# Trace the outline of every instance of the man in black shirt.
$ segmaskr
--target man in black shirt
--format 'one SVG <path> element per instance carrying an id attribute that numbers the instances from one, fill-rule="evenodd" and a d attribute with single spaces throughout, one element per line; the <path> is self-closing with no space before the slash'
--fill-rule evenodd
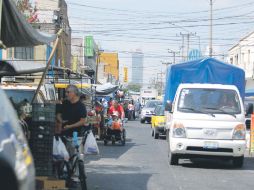
<path id="1" fill-rule="evenodd" d="M 74 85 L 69 85 L 66 89 L 66 94 L 67 98 L 68 99 L 63 102 L 62 107 L 60 114 L 60 115 L 62 119 L 63 126 L 62 133 L 68 137 L 72 137 L 74 131 L 77 131 L 79 136 L 81 135 L 80 133 L 82 128 L 85 124 L 85 119 L 87 115 L 87 113 L 85 105 L 80 101 L 78 88 Z"/>

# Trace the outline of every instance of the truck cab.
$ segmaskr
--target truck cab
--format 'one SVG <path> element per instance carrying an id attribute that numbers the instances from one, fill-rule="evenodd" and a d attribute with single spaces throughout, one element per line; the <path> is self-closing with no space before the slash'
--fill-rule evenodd
<path id="1" fill-rule="evenodd" d="M 168 151 L 169 161 L 171 165 L 177 165 L 180 158 L 188 158 L 199 157 L 210 158 L 214 157 L 226 159 L 232 159 L 235 167 L 242 167 L 244 160 L 244 155 L 246 147 L 246 142 L 245 137 L 246 133 L 245 118 L 245 112 L 242 99 L 236 86 L 232 85 L 212 84 L 180 84 L 176 92 L 175 96 L 171 109 L 166 111 L 167 119 L 167 131 Z"/>

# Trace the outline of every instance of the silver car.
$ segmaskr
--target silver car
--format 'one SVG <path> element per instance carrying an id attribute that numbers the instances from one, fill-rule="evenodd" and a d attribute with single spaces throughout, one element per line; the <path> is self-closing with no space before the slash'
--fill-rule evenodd
<path id="1" fill-rule="evenodd" d="M 140 117 L 140 122 L 143 123 L 147 122 L 149 123 L 151 122 L 151 118 L 153 114 L 154 116 L 154 111 L 156 106 L 160 104 L 162 104 L 162 102 L 157 100 L 152 100 L 148 101 L 142 109 Z"/>

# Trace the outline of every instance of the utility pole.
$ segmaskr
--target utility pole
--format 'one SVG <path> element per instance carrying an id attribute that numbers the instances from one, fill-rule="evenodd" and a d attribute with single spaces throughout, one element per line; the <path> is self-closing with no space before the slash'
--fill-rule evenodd
<path id="1" fill-rule="evenodd" d="M 213 37 L 213 0 L 210 0 L 210 38 L 209 42 L 210 40 L 209 45 L 209 56 L 212 57 L 213 51 L 213 46 L 212 48 L 213 44 L 212 45 Z"/>
<path id="2" fill-rule="evenodd" d="M 163 89 L 163 78 L 164 72 L 160 71 L 162 72 L 157 73 L 157 77 L 156 84 L 158 88 L 157 88 L 160 93 L 161 96 Z"/>
<path id="3" fill-rule="evenodd" d="M 182 52 L 181 55 L 182 53 L 182 61 L 184 61 L 184 47 L 185 49 L 184 44 L 185 44 L 184 39 L 184 34 L 180 33 L 180 34 L 182 37 L 182 44 L 181 48 Z"/>
<path id="4" fill-rule="evenodd" d="M 185 33 L 180 33 L 180 34 L 182 37 L 182 55 L 183 61 L 187 60 L 188 54 L 189 53 L 190 39 L 191 36 L 195 36 L 197 34 L 193 33 L 189 32 L 191 33 L 183 34 Z M 185 41 L 184 40 L 186 36 L 187 40 L 187 46 L 186 55 L 184 55 Z"/>
<path id="5" fill-rule="evenodd" d="M 173 63 L 171 64 L 175 64 L 176 62 L 176 54 L 177 54 L 181 53 L 179 51 L 175 51 L 170 49 L 168 49 L 168 53 L 171 53 L 173 56 Z"/>

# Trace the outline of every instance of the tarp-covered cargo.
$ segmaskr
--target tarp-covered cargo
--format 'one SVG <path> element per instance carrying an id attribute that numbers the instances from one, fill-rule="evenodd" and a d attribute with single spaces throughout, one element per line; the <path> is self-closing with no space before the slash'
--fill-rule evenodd
<path id="1" fill-rule="evenodd" d="M 1 35 L 0 39 L 6 47 L 17 47 L 34 46 L 38 45 L 47 44 L 55 40 L 56 39 L 56 35 L 50 35 L 40 32 L 32 27 L 26 20 L 24 16 L 19 12 L 13 0 L 3 0 L 2 3 L 2 14 L 1 31 Z"/>
<path id="2" fill-rule="evenodd" d="M 166 84 L 164 102 L 168 100 L 173 101 L 177 89 L 180 83 L 199 83 L 220 84 L 235 85 L 238 89 L 240 93 L 242 98 L 244 98 L 245 90 L 245 71 L 237 67 L 217 60 L 213 58 L 206 58 L 202 59 L 169 66 L 167 71 Z"/>

